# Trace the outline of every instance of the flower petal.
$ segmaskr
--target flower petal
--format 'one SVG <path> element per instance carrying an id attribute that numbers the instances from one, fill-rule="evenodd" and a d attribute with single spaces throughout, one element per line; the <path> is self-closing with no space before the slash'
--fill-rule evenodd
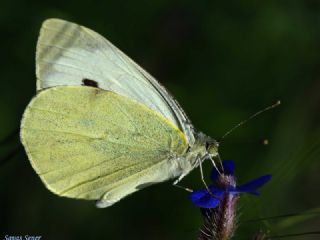
<path id="1" fill-rule="evenodd" d="M 209 193 L 207 189 L 196 190 L 191 193 L 190 196 L 191 201 L 197 206 L 203 208 L 214 208 L 219 205 L 220 199 L 224 194 L 224 190 L 216 188 L 212 186 L 209 187 L 209 188 L 211 192 L 214 196 L 213 196 Z"/>
<path id="2" fill-rule="evenodd" d="M 234 163 L 232 160 L 227 160 L 223 161 L 224 174 L 227 175 L 234 175 L 235 164 Z"/>
<path id="3" fill-rule="evenodd" d="M 250 193 L 255 195 L 259 195 L 258 191 L 256 190 L 265 184 L 271 179 L 272 175 L 270 174 L 259 177 L 247 183 L 236 187 L 237 188 L 232 189 L 228 189 L 229 192 L 238 193 L 244 193 L 242 192 Z"/>

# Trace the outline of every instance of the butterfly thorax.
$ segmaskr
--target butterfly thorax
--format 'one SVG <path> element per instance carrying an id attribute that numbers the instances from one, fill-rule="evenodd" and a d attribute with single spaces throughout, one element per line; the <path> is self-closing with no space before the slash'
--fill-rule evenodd
<path id="1" fill-rule="evenodd" d="M 193 169 L 199 166 L 200 162 L 204 161 L 205 159 L 212 158 L 216 157 L 218 154 L 218 144 L 215 140 L 201 132 L 200 132 L 195 135 L 195 141 L 193 145 L 189 147 L 182 157 L 184 161 L 180 161 L 180 167 L 182 170 L 182 175 L 186 175 Z"/>

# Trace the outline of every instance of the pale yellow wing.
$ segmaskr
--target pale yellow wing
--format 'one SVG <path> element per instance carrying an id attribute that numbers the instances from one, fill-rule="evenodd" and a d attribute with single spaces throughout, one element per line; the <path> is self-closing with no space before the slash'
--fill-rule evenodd
<path id="1" fill-rule="evenodd" d="M 98 207 L 107 207 L 127 195 L 138 190 L 143 187 L 153 183 L 159 182 L 181 175 L 177 162 L 177 158 L 186 151 L 187 143 L 184 134 L 160 114 L 131 99 L 112 92 L 90 87 L 78 86 L 66 86 L 50 88 L 39 93 L 31 102 L 25 111 L 21 125 L 21 139 L 33 167 L 48 188 L 58 195 L 75 198 L 100 200 Z"/>
<path id="2" fill-rule="evenodd" d="M 59 19 L 48 19 L 43 23 L 38 41 L 36 59 L 37 89 L 40 90 L 50 87 L 65 85 L 84 85 L 86 79 L 93 81 L 100 89 L 109 90 L 121 95 L 126 96 L 139 102 L 156 111 L 161 114 L 184 132 L 190 145 L 194 144 L 194 136 L 193 127 L 183 110 L 170 94 L 153 77 L 140 67 L 132 60 L 101 35 L 85 27 L 66 21 Z"/>

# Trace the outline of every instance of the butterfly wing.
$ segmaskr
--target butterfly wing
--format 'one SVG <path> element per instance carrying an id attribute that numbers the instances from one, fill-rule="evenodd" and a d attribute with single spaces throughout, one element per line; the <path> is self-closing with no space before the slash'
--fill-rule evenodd
<path id="1" fill-rule="evenodd" d="M 131 99 L 112 92 L 90 87 L 72 86 L 50 88 L 40 92 L 31 102 L 25 111 L 21 125 L 21 139 L 33 167 L 47 187 L 53 192 L 61 196 L 84 199 L 99 200 L 98 207 L 104 207 L 109 206 L 131 193 L 151 184 L 167 180 L 181 174 L 177 164 L 177 158 L 187 150 L 187 140 L 182 132 L 160 114 Z"/>
<path id="2" fill-rule="evenodd" d="M 168 92 L 149 74 L 102 36 L 95 32 L 82 26 L 62 20 L 56 19 L 49 19 L 44 22 L 40 32 L 37 48 L 36 60 L 37 88 L 39 90 L 54 86 L 65 85 L 84 85 L 86 81 L 93 83 L 102 89 L 109 90 L 137 101 L 156 111 L 161 114 L 184 132 L 190 145 L 194 143 L 194 136 L 192 124 L 180 106 Z"/>

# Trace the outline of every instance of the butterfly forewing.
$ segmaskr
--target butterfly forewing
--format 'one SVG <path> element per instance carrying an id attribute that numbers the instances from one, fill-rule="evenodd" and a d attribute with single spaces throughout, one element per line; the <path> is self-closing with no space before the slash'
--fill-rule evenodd
<path id="1" fill-rule="evenodd" d="M 193 127 L 183 110 L 170 94 L 149 74 L 102 36 L 95 32 L 82 26 L 62 20 L 56 19 L 49 19 L 43 23 L 38 42 L 36 58 L 37 82 L 37 90 L 63 85 L 84 85 L 86 79 L 95 82 L 98 88 L 109 90 L 137 101 L 156 111 L 161 114 L 184 132 L 190 145 L 194 143 Z"/>

